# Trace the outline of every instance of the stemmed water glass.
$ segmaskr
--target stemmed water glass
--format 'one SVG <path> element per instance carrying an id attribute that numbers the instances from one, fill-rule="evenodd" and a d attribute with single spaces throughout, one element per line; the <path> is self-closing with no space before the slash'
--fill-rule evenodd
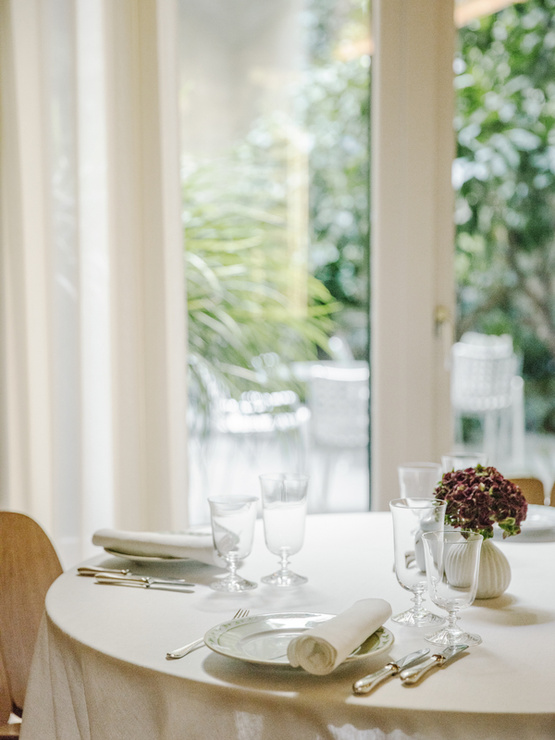
<path id="1" fill-rule="evenodd" d="M 209 586 L 214 590 L 231 593 L 253 589 L 257 587 L 256 583 L 240 577 L 237 573 L 238 562 L 248 556 L 252 549 L 256 511 L 257 498 L 249 496 L 238 496 L 236 497 L 216 497 L 208 499 L 210 509 L 212 532 L 214 545 L 218 553 L 226 562 L 229 574 L 223 579 L 212 582 Z"/>
<path id="2" fill-rule="evenodd" d="M 445 501 L 432 498 L 409 497 L 390 501 L 393 525 L 395 571 L 398 582 L 405 589 L 411 591 L 413 604 L 410 609 L 394 616 L 392 620 L 400 624 L 412 627 L 431 626 L 442 623 L 444 619 L 426 610 L 423 605 L 424 596 L 427 586 L 422 536 L 424 532 L 443 532 L 446 505 Z"/>
<path id="3" fill-rule="evenodd" d="M 470 606 L 475 598 L 477 589 L 481 547 L 483 539 L 482 535 L 464 530 L 446 532 L 430 532 L 423 535 L 423 539 L 429 595 L 433 602 L 448 613 L 447 624 L 438 632 L 426 636 L 426 640 L 436 645 L 447 646 L 463 643 L 470 646 L 480 644 L 481 640 L 479 635 L 464 632 L 457 623 L 459 610 Z"/>
<path id="4" fill-rule="evenodd" d="M 477 452 L 470 452 L 468 453 L 453 453 L 442 456 L 442 467 L 444 473 L 471 468 L 476 468 L 477 464 L 485 466 L 487 462 L 487 456 L 485 453 Z"/>
<path id="5" fill-rule="evenodd" d="M 262 510 L 266 545 L 271 552 L 280 557 L 280 566 L 279 570 L 260 579 L 267 584 L 277 586 L 296 586 L 307 582 L 307 578 L 292 571 L 289 567 L 289 557 L 300 551 L 304 541 L 305 517 L 306 519 L 308 477 L 304 475 L 278 473 L 261 475 L 260 480 L 262 495 Z"/>
<path id="6" fill-rule="evenodd" d="M 400 495 L 402 498 L 413 497 L 431 497 L 435 489 L 442 477 L 442 468 L 440 464 L 432 462 L 411 462 L 398 465 L 398 474 L 400 490 Z"/>

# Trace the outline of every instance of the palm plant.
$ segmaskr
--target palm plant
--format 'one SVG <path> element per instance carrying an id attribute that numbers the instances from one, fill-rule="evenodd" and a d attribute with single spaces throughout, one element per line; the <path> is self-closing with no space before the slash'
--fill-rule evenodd
<path id="1" fill-rule="evenodd" d="M 315 359 L 318 349 L 326 350 L 333 323 L 331 314 L 337 306 L 322 283 L 309 274 L 300 254 L 291 251 L 287 204 L 287 189 L 278 137 L 271 139 L 276 148 L 273 157 L 248 141 L 224 160 L 189 164 L 184 179 L 184 217 L 191 400 L 196 408 L 208 413 L 215 388 L 236 398 L 244 389 L 276 390 L 291 386 L 292 378 L 286 371 L 291 361 Z"/>

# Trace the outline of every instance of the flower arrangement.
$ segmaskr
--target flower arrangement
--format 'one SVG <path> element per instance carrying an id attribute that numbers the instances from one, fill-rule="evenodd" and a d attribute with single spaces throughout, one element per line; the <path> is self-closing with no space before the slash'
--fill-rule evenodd
<path id="1" fill-rule="evenodd" d="M 476 468 L 469 468 L 445 473 L 435 490 L 435 497 L 447 501 L 445 523 L 457 527 L 477 532 L 487 539 L 493 537 L 493 524 L 497 523 L 503 531 L 503 538 L 519 534 L 521 530 L 520 526 L 526 517 L 528 505 L 519 487 L 505 478 L 496 468 L 477 465 Z"/>

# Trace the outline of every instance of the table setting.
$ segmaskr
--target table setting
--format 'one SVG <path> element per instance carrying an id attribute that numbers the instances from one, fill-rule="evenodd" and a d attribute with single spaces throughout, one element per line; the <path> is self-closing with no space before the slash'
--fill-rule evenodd
<path id="1" fill-rule="evenodd" d="M 50 589 L 30 679 L 22 738 L 103 737 L 109 722 L 119 723 L 121 737 L 211 737 L 222 734 L 229 738 L 379 740 L 398 731 L 403 739 L 467 738 L 469 725 L 475 735 L 492 739 L 555 737 L 555 717 L 549 678 L 554 658 L 555 595 L 546 594 L 545 583 L 555 576 L 555 542 L 527 541 L 515 547 L 519 522 L 501 522 L 515 534 L 495 542 L 511 565 L 511 584 L 498 596 L 477 601 L 478 566 L 485 535 L 456 525 L 448 473 L 441 472 L 434 489 L 426 495 L 392 499 L 389 512 L 306 515 L 310 481 L 298 475 L 261 476 L 260 497 L 213 498 L 210 502 L 211 526 L 173 533 L 98 530 L 93 537 L 100 554 L 62 575 Z M 118 708 L 123 700 L 137 708 L 135 718 L 121 717 Z M 458 566 L 456 585 L 451 571 Z M 408 604 L 418 594 L 416 608 Z"/>

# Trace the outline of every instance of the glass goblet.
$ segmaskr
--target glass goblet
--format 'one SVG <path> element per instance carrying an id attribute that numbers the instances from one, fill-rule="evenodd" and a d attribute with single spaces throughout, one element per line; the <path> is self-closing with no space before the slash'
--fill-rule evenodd
<path id="1" fill-rule="evenodd" d="M 431 497 L 435 489 L 442 477 L 442 468 L 440 464 L 432 462 L 411 462 L 398 465 L 398 474 L 401 498 L 414 497 Z"/>
<path id="2" fill-rule="evenodd" d="M 479 452 L 475 452 L 473 453 L 453 453 L 442 456 L 442 467 L 444 473 L 471 468 L 476 468 L 477 464 L 485 466 L 487 462 L 487 454 Z"/>
<path id="3" fill-rule="evenodd" d="M 411 591 L 413 604 L 410 609 L 392 617 L 393 621 L 406 626 L 417 627 L 438 625 L 445 621 L 442 617 L 430 612 L 422 606 L 427 586 L 426 567 L 422 540 L 423 532 L 443 532 L 446 505 L 445 501 L 432 498 L 409 497 L 390 501 L 390 508 L 392 513 L 394 548 L 395 574 L 400 585 L 407 590 Z"/>
<path id="4" fill-rule="evenodd" d="M 225 560 L 228 570 L 228 575 L 223 579 L 212 582 L 210 586 L 213 590 L 231 593 L 239 592 L 256 588 L 257 584 L 241 577 L 237 574 L 238 562 L 248 556 L 252 550 L 257 498 L 249 496 L 238 496 L 236 497 L 216 497 L 208 499 L 210 509 L 212 532 L 214 545 L 219 555 Z"/>
<path id="5" fill-rule="evenodd" d="M 436 645 L 447 646 L 463 643 L 469 646 L 480 644 L 481 640 L 479 635 L 464 632 L 457 624 L 459 610 L 470 606 L 475 599 L 477 587 L 481 548 L 483 536 L 471 531 L 459 530 L 447 532 L 430 532 L 423 535 L 423 539 L 429 595 L 433 602 L 448 613 L 447 624 L 437 632 L 426 636 L 426 640 Z"/>
<path id="6" fill-rule="evenodd" d="M 304 541 L 305 517 L 306 519 L 308 478 L 306 475 L 284 474 L 265 474 L 260 476 L 262 496 L 262 510 L 266 545 L 271 552 L 280 557 L 280 566 L 279 570 L 260 579 L 266 584 L 284 587 L 301 585 L 307 582 L 307 578 L 292 571 L 289 567 L 289 557 L 300 551 Z"/>

